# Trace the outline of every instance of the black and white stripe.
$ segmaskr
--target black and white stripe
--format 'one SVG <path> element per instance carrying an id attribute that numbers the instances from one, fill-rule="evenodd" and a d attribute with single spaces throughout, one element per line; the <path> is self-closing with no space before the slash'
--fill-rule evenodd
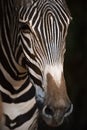
<path id="1" fill-rule="evenodd" d="M 29 70 L 30 74 L 30 78 L 33 83 L 34 81 L 34 85 L 37 86 L 41 87 L 42 81 L 43 71 L 45 67 L 46 64 L 50 65 L 54 65 L 60 62 L 62 63 L 65 49 L 65 40 L 69 24 L 71 19 L 70 14 L 68 10 L 67 6 L 65 6 L 65 2 L 64 2 L 61 0 L 36 0 L 38 1 L 34 1 L 32 5 L 30 7 L 28 2 L 26 5 L 27 6 L 22 6 L 19 12 L 20 31 L 20 37 L 23 50 L 24 53 L 27 60 L 26 66 Z M 39 82 L 36 82 L 37 81 Z"/>
<path id="2" fill-rule="evenodd" d="M 32 130 L 36 123 L 38 112 L 35 100 L 35 88 L 33 87 L 42 87 L 43 73 L 46 64 L 53 65 L 58 62 L 62 62 L 63 49 L 65 44 L 65 39 L 67 32 L 68 26 L 70 22 L 70 15 L 67 8 L 62 0 L 33 0 L 27 1 L 21 0 L 20 2 L 17 0 L 1 0 L 1 10 L 2 14 L 1 18 L 0 35 L 0 49 L 1 55 L 0 53 L 1 59 L 0 57 L 1 62 L 0 66 L 1 70 L 0 69 L 1 86 L 0 88 L 1 94 L 3 101 L 4 115 L 6 120 L 5 125 L 11 130 Z M 17 2 L 21 5 L 19 7 L 16 2 Z"/>
<path id="3" fill-rule="evenodd" d="M 3 102 L 3 109 L 5 120 L 5 126 L 1 129 L 3 130 L 7 129 L 11 130 L 15 129 L 16 130 L 24 129 L 22 130 L 29 130 L 34 126 L 33 122 L 36 122 L 37 116 L 37 108 L 35 100 L 35 90 L 31 83 L 30 82 L 29 76 L 27 70 L 24 66 L 23 64 L 24 62 L 24 55 L 23 55 L 21 46 L 19 41 L 18 40 L 19 44 L 17 45 L 18 26 L 17 19 L 17 13 L 15 9 L 14 1 L 13 0 L 9 0 L 5 1 L 6 0 L 1 0 L 1 6 L 2 16 L 0 16 L 2 21 L 0 27 L 0 62 L 0 85 L 1 83 L 0 90 Z"/>

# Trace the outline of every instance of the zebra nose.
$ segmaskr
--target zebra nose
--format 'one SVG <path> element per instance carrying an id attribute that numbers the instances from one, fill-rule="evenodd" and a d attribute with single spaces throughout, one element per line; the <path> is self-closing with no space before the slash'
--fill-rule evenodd
<path id="1" fill-rule="evenodd" d="M 51 117 L 54 115 L 54 111 L 51 107 L 46 105 L 43 109 L 43 115 L 45 115 Z"/>
<path id="2" fill-rule="evenodd" d="M 71 113 L 73 109 L 73 105 L 71 103 L 66 106 L 64 107 L 59 107 L 57 111 L 59 114 L 58 113 L 59 117 L 61 114 L 61 117 L 66 117 Z M 56 111 L 54 111 L 56 110 L 51 107 L 46 105 L 45 108 L 44 106 L 42 112 L 44 116 L 51 118 L 54 116 Z"/>

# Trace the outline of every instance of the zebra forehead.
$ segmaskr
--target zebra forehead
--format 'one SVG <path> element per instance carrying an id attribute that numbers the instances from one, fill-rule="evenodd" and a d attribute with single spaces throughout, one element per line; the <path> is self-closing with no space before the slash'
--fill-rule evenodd
<path id="1" fill-rule="evenodd" d="M 64 18 L 67 17 L 66 19 L 66 21 L 68 17 L 68 21 L 67 22 L 69 23 L 71 18 L 70 13 L 67 7 L 68 6 L 63 6 L 65 2 L 64 2 L 60 0 L 34 0 L 36 1 L 30 0 L 30 1 L 28 0 L 29 1 L 28 2 L 24 2 L 24 0 L 22 0 L 21 0 L 20 4 L 21 2 L 21 7 L 19 13 L 21 15 L 19 15 L 21 19 L 26 20 L 24 21 L 29 21 L 31 23 L 32 20 L 36 18 L 34 17 L 38 17 L 38 16 L 42 17 L 43 14 L 47 14 L 47 12 L 51 11 L 55 14 L 58 15 L 62 15 L 60 14 L 65 15 Z M 26 0 L 25 0 L 26 1 L 28 1 Z M 24 4 L 25 3 L 27 4 Z"/>

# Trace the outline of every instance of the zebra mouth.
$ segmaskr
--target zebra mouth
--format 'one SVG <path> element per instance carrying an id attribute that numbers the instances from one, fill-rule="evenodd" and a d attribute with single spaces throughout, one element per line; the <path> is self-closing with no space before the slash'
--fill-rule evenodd
<path id="1" fill-rule="evenodd" d="M 45 118 L 43 116 L 43 119 L 46 123 L 47 125 L 53 127 L 57 127 L 61 125 L 62 125 L 62 124 L 64 120 L 64 118 L 60 120 L 51 119 Z"/>
<path id="2" fill-rule="evenodd" d="M 46 108 L 46 105 L 44 108 L 43 102 L 42 104 L 39 100 L 37 103 L 37 104 L 40 114 L 40 115 L 43 120 L 48 126 L 55 127 L 59 126 L 63 123 L 64 119 L 64 115 L 62 118 L 62 115 L 59 119 L 59 117 L 54 117 L 54 114 L 52 110 L 48 108 Z"/>
<path id="3" fill-rule="evenodd" d="M 54 115 L 54 114 L 53 110 L 49 108 L 46 106 L 43 108 L 42 115 L 43 120 L 47 123 L 46 124 L 52 127 L 56 127 L 62 124 L 64 119 L 64 116 L 63 115 L 59 116 L 61 115 L 57 116 L 59 115 Z"/>
<path id="4" fill-rule="evenodd" d="M 64 121 L 65 118 L 71 114 L 73 109 L 73 105 L 71 103 L 71 106 L 66 112 L 65 114 L 63 111 L 59 111 L 59 109 L 57 112 L 55 111 L 51 108 L 48 107 L 50 106 L 44 106 L 44 107 L 40 104 L 38 104 L 42 106 L 40 106 L 41 110 L 40 108 L 40 114 L 42 118 L 46 124 L 52 127 L 57 127 L 61 125 Z"/>

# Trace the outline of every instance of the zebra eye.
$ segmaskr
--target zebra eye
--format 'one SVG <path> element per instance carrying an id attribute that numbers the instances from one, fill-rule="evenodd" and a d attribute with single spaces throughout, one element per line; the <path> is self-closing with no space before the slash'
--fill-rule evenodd
<path id="1" fill-rule="evenodd" d="M 31 30 L 28 24 L 26 23 L 24 23 L 20 22 L 19 25 L 19 27 L 22 32 L 25 32 L 28 33 L 26 32 L 30 33 L 31 31 Z"/>
<path id="2" fill-rule="evenodd" d="M 25 30 L 29 28 L 28 25 L 23 23 L 23 25 L 21 22 L 21 29 Z"/>

